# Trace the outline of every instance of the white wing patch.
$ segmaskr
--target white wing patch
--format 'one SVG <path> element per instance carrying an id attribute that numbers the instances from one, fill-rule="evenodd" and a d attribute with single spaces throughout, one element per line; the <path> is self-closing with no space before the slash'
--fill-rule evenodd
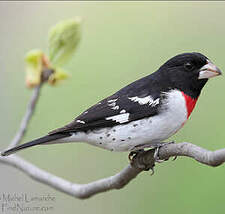
<path id="1" fill-rule="evenodd" d="M 113 107 L 117 106 L 116 105 L 116 102 L 111 102 L 113 103 L 108 103 L 108 106 Z"/>
<path id="2" fill-rule="evenodd" d="M 126 110 L 124 109 L 120 111 L 120 114 L 126 113 Z"/>
<path id="3" fill-rule="evenodd" d="M 159 104 L 159 98 L 158 98 L 154 100 L 153 99 L 151 96 L 147 96 L 142 98 L 140 98 L 136 96 L 134 97 L 129 97 L 130 100 L 134 102 L 138 102 L 140 105 L 149 104 L 151 106 L 155 106 Z"/>
<path id="4" fill-rule="evenodd" d="M 124 123 L 129 121 L 129 116 L 130 114 L 129 113 L 125 113 L 125 114 L 116 115 L 116 116 L 107 117 L 106 120 L 113 120 L 120 123 Z"/>
<path id="5" fill-rule="evenodd" d="M 119 110 L 119 106 L 117 104 L 117 106 L 110 108 L 114 110 Z"/>
<path id="6" fill-rule="evenodd" d="M 76 122 L 83 124 L 85 124 L 85 122 L 81 120 L 77 120 Z"/>
<path id="7" fill-rule="evenodd" d="M 117 99 L 111 99 L 113 100 L 108 100 L 108 106 L 113 107 L 110 109 L 115 110 L 119 110 L 119 106 L 117 105 L 116 104 Z"/>
<path id="8" fill-rule="evenodd" d="M 116 102 L 118 100 L 116 99 L 111 99 L 113 100 L 108 100 L 108 103 Z"/>

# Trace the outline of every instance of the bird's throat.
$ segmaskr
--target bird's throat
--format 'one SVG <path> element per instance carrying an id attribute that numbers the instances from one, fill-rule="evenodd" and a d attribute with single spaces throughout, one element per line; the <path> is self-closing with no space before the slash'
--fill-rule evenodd
<path id="1" fill-rule="evenodd" d="M 187 119 L 188 119 L 194 108 L 196 104 L 198 98 L 192 98 L 192 97 L 188 95 L 183 92 L 182 93 L 183 97 L 185 98 L 187 113 Z"/>

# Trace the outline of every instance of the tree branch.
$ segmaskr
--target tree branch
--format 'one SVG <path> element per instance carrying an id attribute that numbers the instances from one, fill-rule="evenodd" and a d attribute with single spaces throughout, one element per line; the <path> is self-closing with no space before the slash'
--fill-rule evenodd
<path id="1" fill-rule="evenodd" d="M 33 93 L 29 102 L 27 108 L 26 112 L 22 120 L 18 131 L 13 139 L 9 145 L 8 148 L 10 148 L 14 147 L 20 143 L 26 132 L 28 124 L 29 124 L 30 119 L 31 119 L 33 114 L 39 97 L 42 84 L 41 84 L 35 88 L 34 89 Z"/>
<path id="2" fill-rule="evenodd" d="M 129 166 L 125 168 L 119 173 L 113 176 L 103 179 L 91 183 L 85 184 L 80 184 L 72 183 L 68 181 L 49 173 L 49 172 L 45 171 L 26 161 L 16 155 L 12 155 L 8 157 L 0 157 L 0 162 L 1 162 L 14 167 L 22 171 L 33 179 L 52 187 L 60 191 L 75 197 L 82 199 L 87 198 L 95 194 L 107 191 L 113 189 L 119 189 L 126 185 L 129 181 L 136 177 L 141 170 Z"/>
<path id="3" fill-rule="evenodd" d="M 113 176 L 95 181 L 87 184 L 78 184 L 70 182 L 41 169 L 34 165 L 17 156 L 18 155 L 12 155 L 8 157 L 0 157 L 0 162 L 14 167 L 22 171 L 33 179 L 39 182 L 43 183 L 69 195 L 82 199 L 88 198 L 96 194 L 108 191 L 114 189 L 121 189 L 126 185 L 140 173 L 145 170 L 139 167 L 144 165 L 152 168 L 155 162 L 154 157 L 154 148 L 138 155 L 133 158 L 132 165 L 127 166 L 121 171 Z M 221 149 L 213 152 L 209 151 L 190 143 L 184 142 L 185 143 L 171 144 L 167 144 L 159 149 L 159 159 L 167 159 L 171 157 L 178 156 L 186 156 L 194 159 L 201 163 L 211 166 L 218 166 L 225 162 L 225 149 Z"/>
<path id="4" fill-rule="evenodd" d="M 164 146 L 160 148 L 159 153 L 159 154 L 160 159 L 166 159 L 173 156 L 175 157 L 178 156 L 184 156 L 192 158 L 201 163 L 206 165 L 215 167 L 220 165 L 224 163 L 225 161 L 225 149 L 221 149 L 214 151 L 210 151 L 190 143 L 184 142 L 183 143 L 173 144 L 169 144 Z"/>

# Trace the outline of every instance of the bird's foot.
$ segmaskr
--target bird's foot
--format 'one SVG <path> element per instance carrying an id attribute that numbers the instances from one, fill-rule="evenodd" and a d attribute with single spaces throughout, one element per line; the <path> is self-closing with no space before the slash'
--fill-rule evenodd
<path id="1" fill-rule="evenodd" d="M 173 161 L 175 161 L 177 158 L 177 156 L 174 156 L 172 160 Z"/>
<path id="2" fill-rule="evenodd" d="M 132 151 L 130 152 L 128 156 L 129 161 L 131 162 L 134 157 L 139 153 L 143 153 L 144 151 L 144 149 L 138 149 L 140 150 Z"/>
<path id="3" fill-rule="evenodd" d="M 148 157 L 153 157 L 154 148 L 146 151 L 143 149 L 139 149 L 141 150 L 132 151 L 128 156 L 128 157 L 130 161 L 131 166 L 141 169 L 145 171 L 149 171 L 150 170 L 152 171 L 151 175 L 155 174 L 154 173 L 154 170 L 155 162 L 153 158 L 151 158 L 149 159 Z M 150 156 L 149 153 L 152 153 L 152 155 Z"/>
<path id="4" fill-rule="evenodd" d="M 173 141 L 171 142 L 164 142 L 155 144 L 153 147 L 155 150 L 154 156 L 155 162 L 160 163 L 164 162 L 165 161 L 169 160 L 169 158 L 167 159 L 161 160 L 159 156 L 159 149 L 163 146 L 170 144 L 174 144 L 175 142 Z M 176 160 L 177 156 L 176 155 L 173 159 L 173 161 Z"/>
<path id="5" fill-rule="evenodd" d="M 151 170 L 152 171 L 151 175 L 155 174 L 154 173 L 154 170 L 155 162 L 160 163 L 161 163 L 168 160 L 169 159 L 163 159 L 165 160 L 160 159 L 159 154 L 159 150 L 161 147 L 166 145 L 169 144 L 176 143 L 174 142 L 164 142 L 162 143 L 158 143 L 154 145 L 151 145 L 151 149 L 147 150 L 142 149 L 138 149 L 130 152 L 128 156 L 131 166 L 147 171 Z M 173 160 L 174 160 L 177 158 L 175 157 Z"/>

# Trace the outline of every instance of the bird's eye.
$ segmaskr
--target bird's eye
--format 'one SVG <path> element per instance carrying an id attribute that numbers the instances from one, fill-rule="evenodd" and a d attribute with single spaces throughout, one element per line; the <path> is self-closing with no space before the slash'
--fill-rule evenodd
<path id="1" fill-rule="evenodd" d="M 194 66 L 192 63 L 188 62 L 184 64 L 184 66 L 185 70 L 189 71 L 193 70 Z"/>

